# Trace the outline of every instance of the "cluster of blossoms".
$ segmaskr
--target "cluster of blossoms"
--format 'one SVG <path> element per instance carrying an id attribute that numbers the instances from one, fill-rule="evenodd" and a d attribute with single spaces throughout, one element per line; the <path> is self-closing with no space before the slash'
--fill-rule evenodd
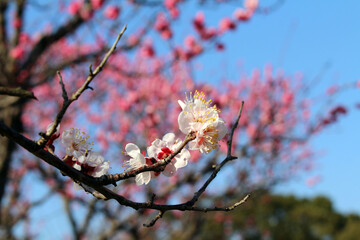
<path id="1" fill-rule="evenodd" d="M 188 149 L 184 148 L 185 143 L 180 139 L 176 137 L 174 133 L 168 133 L 161 139 L 157 139 L 152 142 L 151 146 L 147 147 L 147 158 L 142 154 L 140 148 L 136 145 L 132 143 L 128 143 L 125 147 L 126 154 L 131 158 L 125 162 L 129 171 L 134 171 L 139 170 L 145 166 L 150 166 L 162 161 L 167 160 L 168 161 L 165 167 L 158 171 L 150 171 L 142 172 L 136 175 L 135 180 L 137 185 L 148 184 L 151 178 L 157 177 L 160 173 L 168 177 L 174 176 L 178 169 L 186 166 L 191 156 L 189 150 L 196 150 L 202 153 L 209 153 L 210 151 L 219 147 L 219 141 L 226 135 L 227 131 L 224 120 L 219 117 L 219 111 L 215 105 L 211 107 L 211 100 L 206 101 L 204 93 L 196 91 L 194 94 L 190 93 L 189 98 L 187 95 L 185 101 L 178 100 L 178 102 L 182 110 L 178 117 L 179 128 L 184 134 L 192 136 L 192 140 L 188 142 Z M 93 143 L 88 141 L 88 137 L 79 129 L 70 128 L 62 133 L 61 140 L 65 147 L 66 151 L 64 162 L 85 174 L 95 177 L 100 177 L 108 172 L 109 167 L 109 163 L 104 161 L 104 157 L 99 153 L 91 150 Z M 56 138 L 60 135 L 56 134 Z"/>
<path id="2" fill-rule="evenodd" d="M 190 157 L 190 150 L 197 150 L 203 153 L 208 153 L 212 150 L 218 148 L 219 144 L 218 142 L 226 135 L 227 131 L 224 120 L 219 117 L 219 111 L 215 105 L 211 107 L 211 100 L 207 101 L 206 102 L 204 93 L 196 91 L 188 96 L 184 102 L 180 100 L 178 102 L 182 110 L 178 117 L 179 129 L 185 134 L 194 134 L 195 138 L 189 142 L 189 151 L 188 149 L 183 148 L 166 166 L 163 172 L 164 175 L 169 177 L 174 175 L 178 169 L 186 166 Z M 148 158 L 142 155 L 139 147 L 132 143 L 127 144 L 125 148 L 126 153 L 132 158 L 125 163 L 129 166 L 129 170 L 138 170 L 145 166 L 150 166 L 160 161 L 165 159 L 177 150 L 183 142 L 181 140 L 176 138 L 174 133 L 167 133 L 161 140 L 157 139 L 152 142 L 151 146 L 147 147 Z M 151 178 L 158 176 L 161 172 L 144 172 L 137 174 L 135 180 L 137 185 L 148 184 Z"/>

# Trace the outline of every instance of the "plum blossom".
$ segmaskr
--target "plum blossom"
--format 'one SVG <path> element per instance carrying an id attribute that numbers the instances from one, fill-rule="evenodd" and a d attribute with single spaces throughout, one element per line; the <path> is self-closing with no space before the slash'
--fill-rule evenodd
<path id="1" fill-rule="evenodd" d="M 106 174 L 109 168 L 109 163 L 104 161 L 104 157 L 99 154 L 101 153 L 89 151 L 86 154 L 79 157 L 73 167 L 78 170 L 85 174 L 95 177 L 100 177 L 105 174 Z"/>
<path id="2" fill-rule="evenodd" d="M 124 162 L 129 166 L 129 170 L 138 170 L 138 169 L 143 167 L 143 166 L 147 165 L 147 159 L 142 155 L 138 146 L 132 143 L 130 143 L 125 146 L 125 150 L 127 154 L 131 157 L 129 161 Z M 135 181 L 137 185 L 148 184 L 151 178 L 151 173 L 149 172 L 143 172 L 138 174 L 137 174 L 135 178 Z"/>
<path id="3" fill-rule="evenodd" d="M 147 148 L 147 152 L 149 156 L 158 160 L 163 160 L 171 154 L 181 145 L 182 141 L 178 139 L 176 141 L 174 133 L 168 133 L 163 136 L 162 140 L 158 139 L 152 142 L 151 146 Z M 174 175 L 178 168 L 182 168 L 186 166 L 190 157 L 190 154 L 188 150 L 184 148 L 181 152 L 176 155 L 169 164 L 167 164 L 165 169 L 163 172 L 164 175 L 169 177 Z"/>
<path id="4" fill-rule="evenodd" d="M 83 155 L 84 155 L 90 150 L 90 146 L 94 144 L 88 141 L 89 136 L 85 136 L 85 132 L 83 132 L 79 129 L 76 129 L 72 128 L 67 130 L 63 131 L 61 142 L 65 145 L 66 149 L 66 153 L 68 156 L 72 156 L 76 158 L 78 158 Z"/>
<path id="5" fill-rule="evenodd" d="M 190 98 L 186 97 L 186 101 L 184 102 L 180 100 L 178 102 L 181 107 L 183 111 L 179 114 L 178 119 L 179 127 L 181 131 L 185 134 L 192 132 L 196 133 L 196 137 L 193 141 L 189 142 L 189 150 L 198 150 L 202 153 L 209 153 L 212 149 L 216 149 L 219 145 L 218 142 L 225 136 L 227 132 L 227 128 L 225 125 L 225 121 L 219 117 L 219 111 L 215 105 L 210 108 L 211 100 L 205 102 L 205 97 L 204 93 L 196 91 L 194 95 L 190 94 Z"/>
<path id="6" fill-rule="evenodd" d="M 120 13 L 120 8 L 116 6 L 110 5 L 105 9 L 104 13 L 105 17 L 109 19 L 116 19 Z"/>

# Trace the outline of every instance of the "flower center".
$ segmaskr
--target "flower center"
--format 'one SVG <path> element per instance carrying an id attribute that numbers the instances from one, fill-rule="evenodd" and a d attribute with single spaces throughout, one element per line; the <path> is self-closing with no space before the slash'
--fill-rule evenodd
<path id="1" fill-rule="evenodd" d="M 174 152 L 167 147 L 163 147 L 162 149 L 161 147 L 161 152 L 158 153 L 157 158 L 161 160 L 166 158 L 167 157 Z"/>

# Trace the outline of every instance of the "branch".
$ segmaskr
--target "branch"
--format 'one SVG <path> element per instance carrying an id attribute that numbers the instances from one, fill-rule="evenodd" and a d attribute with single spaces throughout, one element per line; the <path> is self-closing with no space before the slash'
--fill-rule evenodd
<path id="1" fill-rule="evenodd" d="M 171 154 L 166 158 L 150 166 L 147 165 L 140 168 L 136 170 L 126 172 L 118 174 L 112 174 L 104 175 L 101 177 L 97 178 L 97 184 L 102 185 L 114 184 L 115 186 L 117 181 L 124 180 L 129 178 L 134 177 L 138 174 L 144 172 L 153 171 L 157 172 L 162 171 L 165 169 L 166 165 L 170 163 L 173 158 L 182 151 L 182 150 L 187 144 L 189 142 L 195 139 L 195 137 L 196 137 L 194 133 L 189 133 L 185 138 L 185 139 L 179 147 Z"/>
<path id="2" fill-rule="evenodd" d="M 169 205 L 156 204 L 152 201 L 144 202 L 135 202 L 128 199 L 118 194 L 103 186 L 98 185 L 98 181 L 94 178 L 90 176 L 84 174 L 72 167 L 68 165 L 56 156 L 48 152 L 43 149 L 39 149 L 39 145 L 35 142 L 25 137 L 11 128 L 7 127 L 4 123 L 0 122 L 0 134 L 7 137 L 11 139 L 31 153 L 36 156 L 58 169 L 64 174 L 70 177 L 76 182 L 80 182 L 96 190 L 102 195 L 104 200 L 108 200 L 112 199 L 116 200 L 119 204 L 130 207 L 136 210 L 141 209 L 152 209 L 161 211 L 165 212 L 170 210 L 191 211 L 207 212 L 210 211 L 231 211 L 236 207 L 242 204 L 247 198 L 246 196 L 244 200 L 237 203 L 230 207 L 226 208 L 221 208 L 217 207 L 209 208 L 194 207 L 187 202 L 179 204 Z M 197 196 L 197 193 L 194 195 Z"/>
<path id="3" fill-rule="evenodd" d="M 4 87 L 0 86 L 0 95 L 4 95 L 15 96 L 22 98 L 28 98 L 37 100 L 33 92 L 25 90 L 19 87 L 17 88 Z"/>
<path id="4" fill-rule="evenodd" d="M 83 23 L 84 23 L 84 19 L 79 15 L 77 15 L 69 21 L 64 25 L 57 29 L 57 31 L 53 33 L 43 36 L 38 42 L 32 49 L 27 58 L 23 64 L 20 68 L 21 69 L 29 69 L 36 64 L 37 59 L 41 56 L 42 53 L 46 50 L 55 42 L 59 40 L 69 34 L 73 32 Z"/>
<path id="5" fill-rule="evenodd" d="M 40 147 L 40 148 L 44 147 L 49 139 L 55 132 L 62 119 L 68 108 L 71 104 L 72 102 L 76 101 L 85 90 L 91 88 L 90 86 L 89 86 L 92 81 L 101 71 L 112 53 L 115 51 L 117 43 L 118 43 L 124 33 L 126 29 L 126 24 L 118 35 L 116 40 L 99 65 L 95 70 L 96 71 L 92 71 L 91 66 L 90 64 L 89 69 L 89 74 L 86 80 L 82 86 L 73 94 L 72 95 L 70 99 L 67 99 L 67 94 L 64 87 L 63 86 L 61 75 L 59 76 L 60 80 L 60 84 L 62 85 L 63 95 L 64 100 L 63 105 L 61 109 L 57 115 L 53 123 L 51 128 L 45 133 L 40 133 L 41 137 L 37 142 L 37 143 Z"/>

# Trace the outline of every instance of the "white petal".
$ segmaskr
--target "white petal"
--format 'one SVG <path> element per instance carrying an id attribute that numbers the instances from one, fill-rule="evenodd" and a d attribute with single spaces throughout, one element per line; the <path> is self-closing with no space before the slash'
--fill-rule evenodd
<path id="1" fill-rule="evenodd" d="M 74 164 L 74 166 L 73 167 L 79 171 L 81 171 L 81 166 L 78 164 Z"/>
<path id="2" fill-rule="evenodd" d="M 84 163 L 85 161 L 85 157 L 86 156 L 82 155 L 78 158 L 78 162 L 80 163 Z"/>
<path id="3" fill-rule="evenodd" d="M 137 157 L 137 153 L 140 153 L 140 150 L 138 146 L 132 143 L 128 143 L 125 147 L 125 150 L 130 157 L 135 158 L 136 155 Z"/>
<path id="4" fill-rule="evenodd" d="M 168 134 L 164 135 L 162 140 L 172 145 L 175 141 L 175 134 L 173 133 L 166 133 Z"/>
<path id="5" fill-rule="evenodd" d="M 175 166 L 171 163 L 169 163 L 166 167 L 164 171 L 162 172 L 165 176 L 169 177 L 173 176 L 176 172 L 176 170 Z"/>
<path id="6" fill-rule="evenodd" d="M 174 165 L 177 169 L 180 168 L 182 168 L 186 166 L 191 156 L 189 151 L 187 149 L 183 149 L 176 159 L 176 163 Z"/>
<path id="7" fill-rule="evenodd" d="M 160 150 L 161 152 L 161 150 L 153 145 L 149 146 L 147 149 L 147 153 L 149 157 L 157 158 L 157 154 Z"/>
<path id="8" fill-rule="evenodd" d="M 190 121 L 184 112 L 181 112 L 178 117 L 178 121 L 180 132 L 181 130 L 184 134 L 188 134 L 190 131 Z"/>
<path id="9" fill-rule="evenodd" d="M 142 173 L 141 173 L 137 175 L 136 175 L 135 179 L 136 183 L 136 185 L 148 184 L 151 178 L 151 176 L 150 172 L 144 172 Z"/>
<path id="10" fill-rule="evenodd" d="M 181 108 L 184 110 L 184 109 L 186 105 L 183 101 L 179 100 L 178 101 L 178 102 Z"/>
<path id="11" fill-rule="evenodd" d="M 100 177 L 106 174 L 109 168 L 109 166 L 108 162 L 105 162 L 103 163 L 99 166 L 96 168 L 96 172 L 91 176 L 95 177 Z"/>
<path id="12" fill-rule="evenodd" d="M 228 130 L 228 129 L 223 121 L 221 121 L 220 123 L 219 121 L 217 128 L 219 132 L 218 133 L 218 140 L 220 140 L 227 134 Z"/>

